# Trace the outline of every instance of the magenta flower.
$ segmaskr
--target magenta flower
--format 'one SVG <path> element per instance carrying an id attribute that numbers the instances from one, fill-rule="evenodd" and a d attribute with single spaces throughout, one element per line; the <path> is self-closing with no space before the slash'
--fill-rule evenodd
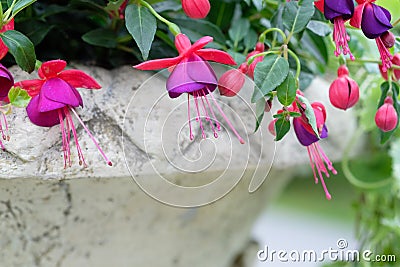
<path id="1" fill-rule="evenodd" d="M 8 94 L 11 88 L 14 84 L 14 79 L 8 69 L 1 64 L 0 65 L 0 107 L 3 103 L 7 103 L 9 102 L 8 98 Z M 3 140 L 7 140 L 7 142 L 10 138 L 8 131 L 8 124 L 5 113 L 4 112 L 0 112 L 2 113 L 3 123 L 0 118 L 0 130 L 2 137 Z M 0 138 L 0 147 L 4 150 L 5 148 Z"/>
<path id="2" fill-rule="evenodd" d="M 338 68 L 338 78 L 334 80 L 330 86 L 329 91 L 329 96 L 331 104 L 337 108 L 345 110 L 352 107 L 358 102 L 359 98 L 359 87 L 357 83 L 352 79 L 348 76 L 349 74 L 347 67 L 343 65 Z"/>
<path id="3" fill-rule="evenodd" d="M 9 30 L 13 30 L 14 28 L 14 19 L 12 19 L 0 29 L 0 33 L 1 33 L 5 32 Z M 0 38 L 0 59 L 1 59 L 7 54 L 9 49 L 8 48 Z"/>
<path id="4" fill-rule="evenodd" d="M 212 68 L 207 61 L 208 60 L 226 64 L 234 65 L 236 64 L 232 57 L 227 53 L 214 49 L 203 49 L 203 47 L 213 40 L 212 37 L 207 36 L 200 39 L 191 45 L 190 41 L 186 35 L 182 34 L 178 34 L 175 38 L 175 45 L 180 55 L 173 58 L 160 59 L 147 61 L 133 67 L 142 70 L 154 70 L 173 67 L 173 70 L 168 79 L 166 86 L 168 93 L 171 98 L 175 98 L 187 92 L 188 102 L 188 120 L 190 135 L 190 140 L 195 139 L 192 131 L 190 113 L 190 95 L 193 95 L 196 117 L 196 121 L 198 121 L 202 132 L 202 137 L 206 138 L 201 112 L 210 125 L 216 138 L 218 137 L 217 130 L 220 131 L 220 125 L 216 118 L 214 110 L 207 96 L 209 95 L 220 113 L 241 143 L 245 143 L 237 132 L 215 99 L 212 93 L 217 87 L 217 78 Z M 213 119 L 215 121 L 216 127 L 214 127 Z"/>
<path id="5" fill-rule="evenodd" d="M 208 14 L 210 10 L 210 5 L 209 0 L 182 0 L 182 7 L 184 11 L 188 17 L 196 19 L 200 19 L 205 18 Z"/>
<path id="6" fill-rule="evenodd" d="M 361 28 L 363 32 L 366 37 L 371 39 L 375 39 L 381 58 L 383 67 L 383 71 L 386 72 L 391 66 L 392 55 L 390 53 L 381 38 L 387 31 L 393 27 L 390 22 L 391 16 L 390 12 L 386 9 L 373 3 L 376 0 L 356 0 L 360 4 L 356 7 L 354 15 L 350 21 L 350 24 L 354 27 Z"/>
<path id="7" fill-rule="evenodd" d="M 398 116 L 396 111 L 393 105 L 393 100 L 391 97 L 387 97 L 384 102 L 384 103 L 377 111 L 375 117 L 375 122 L 378 128 L 382 130 L 383 132 L 387 132 L 391 131 L 395 129 L 398 123 Z"/>
<path id="8" fill-rule="evenodd" d="M 218 82 L 218 86 L 220 94 L 227 97 L 232 97 L 237 95 L 237 94 L 242 88 L 245 82 L 245 77 L 244 73 L 248 72 L 247 71 L 247 63 L 242 63 L 240 67 L 237 69 L 231 69 L 224 73 L 220 78 Z"/>
<path id="9" fill-rule="evenodd" d="M 343 50 L 344 55 L 349 54 L 351 59 L 354 60 L 354 56 L 352 55 L 348 45 L 348 42 L 350 39 L 345 27 L 345 21 L 349 19 L 353 16 L 354 12 L 354 5 L 353 0 L 325 0 L 324 3 L 324 16 L 334 24 L 333 37 L 334 41 L 336 45 L 335 55 L 339 56 Z M 321 4 L 322 1 L 320 1 L 317 6 Z"/>
<path id="10" fill-rule="evenodd" d="M 315 183 L 318 183 L 318 176 L 323 188 L 327 199 L 331 199 L 331 196 L 326 186 L 323 176 L 324 173 L 326 177 L 329 177 L 329 172 L 330 170 L 333 174 L 337 174 L 337 172 L 334 168 L 331 162 L 320 146 L 318 142 L 321 139 L 328 137 L 328 132 L 327 128 L 325 124 L 326 118 L 326 113 L 325 108 L 322 103 L 316 102 L 311 104 L 315 115 L 317 127 L 319 132 L 319 137 L 315 134 L 305 115 L 305 109 L 303 108 L 296 110 L 302 114 L 302 116 L 293 119 L 293 124 L 296 135 L 300 143 L 307 148 L 308 153 L 311 167 L 313 171 Z"/>
<path id="11" fill-rule="evenodd" d="M 253 61 L 248 67 L 247 74 L 250 78 L 254 80 L 254 71 L 258 63 L 263 61 L 264 57 L 265 56 L 258 56 L 260 57 L 256 57 Z M 259 54 L 265 51 L 265 46 L 263 43 L 259 42 L 257 42 L 255 49 L 247 55 L 246 60 L 246 61 L 251 57 L 257 54 Z"/>
<path id="12" fill-rule="evenodd" d="M 62 60 L 52 60 L 42 64 L 38 71 L 39 79 L 22 81 L 15 84 L 27 91 L 32 98 L 26 109 L 29 119 L 36 125 L 43 127 L 51 127 L 55 125 L 60 124 L 62 136 L 64 159 L 64 167 L 71 166 L 70 137 L 71 130 L 77 149 L 80 165 L 87 166 L 80 146 L 78 142 L 78 138 L 74 122 L 71 113 L 72 112 L 86 131 L 98 149 L 100 153 L 108 165 L 112 165 L 100 147 L 98 143 L 78 115 L 74 108 L 79 106 L 83 106 L 83 101 L 79 93 L 76 88 L 98 89 L 102 87 L 91 77 L 82 71 L 78 70 L 64 70 L 67 63 Z"/>

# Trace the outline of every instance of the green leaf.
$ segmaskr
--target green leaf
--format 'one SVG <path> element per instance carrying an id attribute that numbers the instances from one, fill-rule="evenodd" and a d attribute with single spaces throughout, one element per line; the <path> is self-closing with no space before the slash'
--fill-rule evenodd
<path id="1" fill-rule="evenodd" d="M 184 18 L 186 19 L 174 19 L 173 22 L 180 26 L 182 30 L 184 33 L 186 29 L 197 34 L 195 38 L 197 39 L 193 40 L 192 38 L 192 41 L 196 41 L 201 37 L 206 36 L 210 36 L 214 38 L 214 42 L 217 42 L 224 45 L 226 41 L 226 39 L 219 27 L 212 23 L 208 21 L 202 20 L 196 20 L 188 18 Z"/>
<path id="2" fill-rule="evenodd" d="M 254 81 L 257 87 L 260 88 L 262 94 L 265 95 L 273 90 L 283 82 L 286 78 L 289 72 L 289 65 L 287 60 L 277 55 L 273 54 L 268 54 L 270 55 L 266 55 L 263 61 L 257 64 L 254 73 Z M 254 103 L 260 99 L 260 94 L 253 94 L 252 102 Z"/>
<path id="3" fill-rule="evenodd" d="M 318 63 L 322 63 L 324 66 L 327 65 L 329 56 L 328 53 L 328 49 L 323 38 L 317 35 L 310 31 L 305 31 L 302 40 L 301 38 L 301 43 L 304 50 L 309 52 L 310 54 L 316 58 Z"/>
<path id="4" fill-rule="evenodd" d="M 289 132 L 290 128 L 290 121 L 289 121 L 282 117 L 283 118 L 279 118 L 275 123 L 275 130 L 276 136 L 275 141 L 279 141 Z"/>
<path id="5" fill-rule="evenodd" d="M 254 30 L 250 29 L 250 32 L 249 30 L 248 34 L 244 40 L 244 45 L 246 49 L 246 50 L 250 50 L 255 47 L 256 44 L 258 39 L 258 35 L 257 34 Z"/>
<path id="6" fill-rule="evenodd" d="M 280 103 L 284 106 L 288 106 L 293 103 L 296 97 L 296 92 L 297 88 L 296 83 L 294 76 L 291 71 L 289 73 L 285 80 L 282 84 L 277 87 L 277 96 Z"/>
<path id="7" fill-rule="evenodd" d="M 13 16 L 14 16 L 22 10 L 30 5 L 31 5 L 35 2 L 37 1 L 35 0 L 21 0 L 17 2 L 14 6 L 12 10 Z"/>
<path id="8" fill-rule="evenodd" d="M 233 50 L 229 49 L 227 52 L 229 53 L 237 64 L 238 66 L 242 64 L 242 63 L 246 61 L 246 56 L 241 53 L 236 52 Z"/>
<path id="9" fill-rule="evenodd" d="M 330 27 L 327 25 L 328 24 L 320 21 L 312 20 L 308 23 L 307 28 L 307 29 L 311 31 L 315 34 L 322 37 L 328 36 L 332 31 Z"/>
<path id="10" fill-rule="evenodd" d="M 116 35 L 112 30 L 100 28 L 101 29 L 96 29 L 88 32 L 82 36 L 82 39 L 86 42 L 92 45 L 109 48 L 116 48 L 118 44 L 116 40 L 117 36 Z"/>
<path id="11" fill-rule="evenodd" d="M 1 38 L 5 44 L 9 49 L 10 53 L 14 56 L 17 64 L 26 72 L 31 73 L 35 68 L 36 58 L 34 46 L 30 40 L 26 36 L 19 32 L 14 30 L 8 30 L 0 35 Z"/>
<path id="12" fill-rule="evenodd" d="M 305 28 L 312 17 L 314 13 L 314 9 L 313 0 L 304 0 L 298 2 L 292 1 L 286 3 L 283 13 L 283 24 L 290 32 L 295 33 L 301 32 Z"/>
<path id="13" fill-rule="evenodd" d="M 304 97 L 299 95 L 298 97 L 299 101 L 305 105 L 306 107 L 305 112 L 304 112 L 308 120 L 308 122 L 311 126 L 315 134 L 319 137 L 319 132 L 317 128 L 315 114 L 313 109 L 307 98 Z"/>
<path id="14" fill-rule="evenodd" d="M 256 127 L 254 131 L 255 132 L 256 132 L 261 124 L 262 120 L 264 116 L 265 109 L 265 105 L 266 103 L 264 98 L 260 98 L 256 103 Z"/>
<path id="15" fill-rule="evenodd" d="M 230 28 L 228 32 L 230 39 L 234 42 L 235 46 L 248 34 L 250 28 L 250 24 L 248 20 L 243 18 L 241 18 L 233 23 L 231 28 Z"/>
<path id="16" fill-rule="evenodd" d="M 12 88 L 11 88 L 8 94 L 9 102 L 10 100 L 11 105 L 17 107 L 22 108 L 26 107 L 29 103 L 31 99 L 27 92 L 19 87 L 14 87 Z"/>
<path id="17" fill-rule="evenodd" d="M 125 14 L 126 27 L 133 38 L 137 44 L 142 54 L 143 59 L 147 60 L 149 53 L 157 28 L 157 23 L 156 19 L 150 12 L 147 8 L 135 4 L 131 4 L 126 7 Z"/>
<path id="18" fill-rule="evenodd" d="M 55 26 L 53 25 L 47 25 L 49 24 L 41 21 L 33 20 L 29 20 L 23 22 L 19 24 L 19 29 L 26 34 L 26 35 L 32 42 L 35 46 L 39 44 L 47 35 L 51 30 L 55 28 Z"/>

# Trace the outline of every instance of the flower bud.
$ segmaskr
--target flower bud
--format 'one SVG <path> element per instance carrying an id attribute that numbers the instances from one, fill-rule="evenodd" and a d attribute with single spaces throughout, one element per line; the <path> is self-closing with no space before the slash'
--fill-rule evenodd
<path id="1" fill-rule="evenodd" d="M 275 128 L 275 124 L 277 120 L 278 119 L 275 119 L 273 120 L 269 123 L 268 128 L 269 132 L 274 136 L 276 136 Z"/>
<path id="2" fill-rule="evenodd" d="M 205 18 L 208 14 L 210 10 L 210 5 L 209 0 L 182 0 L 182 7 L 187 16 L 194 19 L 200 19 Z"/>
<path id="3" fill-rule="evenodd" d="M 250 78 L 254 80 L 254 71 L 258 63 L 263 61 L 264 57 L 265 56 L 260 56 L 255 58 L 248 68 L 247 73 L 247 74 Z M 246 58 L 246 61 L 251 57 L 257 54 L 264 52 L 265 48 L 265 46 L 263 43 L 259 42 L 257 42 L 255 49 L 255 50 L 248 54 Z"/>
<path id="4" fill-rule="evenodd" d="M 393 105 L 393 100 L 391 97 L 387 97 L 385 100 L 384 104 L 377 110 L 375 117 L 375 122 L 378 128 L 385 132 L 388 132 L 393 130 L 396 128 L 398 120 L 398 116 L 396 111 Z"/>
<path id="5" fill-rule="evenodd" d="M 380 36 L 382 37 L 380 37 L 383 43 L 386 48 L 390 48 L 394 46 L 395 42 L 395 38 L 394 34 L 388 31 L 387 31 Z"/>
<path id="6" fill-rule="evenodd" d="M 348 77 L 348 70 L 343 64 L 338 70 L 338 78 L 331 83 L 329 90 L 329 96 L 331 104 L 335 107 L 340 109 L 345 110 L 352 107 L 358 102 L 359 98 L 359 88 L 357 83 L 352 79 Z"/>
<path id="7" fill-rule="evenodd" d="M 236 96 L 236 95 L 242 88 L 245 82 L 245 76 L 240 70 L 236 69 L 231 69 L 224 73 L 220 78 L 218 82 L 218 86 L 220 94 L 224 96 L 231 97 Z"/>
<path id="8" fill-rule="evenodd" d="M 400 66 L 400 53 L 397 53 L 397 54 L 393 56 L 392 63 L 394 65 Z M 388 77 L 387 72 L 383 72 L 383 70 L 382 65 L 379 65 L 379 69 L 383 78 L 386 80 L 388 79 Z M 396 80 L 400 80 L 400 69 L 396 69 L 393 71 Z"/>
<path id="9" fill-rule="evenodd" d="M 267 99 L 269 100 L 266 100 L 264 111 L 265 112 L 270 112 L 270 111 L 272 107 L 272 99 Z"/>

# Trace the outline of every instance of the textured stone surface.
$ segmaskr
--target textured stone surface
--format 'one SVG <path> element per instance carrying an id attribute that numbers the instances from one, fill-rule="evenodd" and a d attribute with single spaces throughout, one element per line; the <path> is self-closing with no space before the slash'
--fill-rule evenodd
<path id="1" fill-rule="evenodd" d="M 269 168 L 275 150 L 273 141 L 266 129 L 268 118 L 259 133 L 253 135 L 254 121 L 251 111 L 240 98 L 222 100 L 230 105 L 222 107 L 246 140 L 246 145 L 241 146 L 230 131 L 223 130 L 218 138 L 201 141 L 197 130 L 195 143 L 188 140 L 185 98 L 171 100 L 165 96 L 165 80 L 159 75 L 145 82 L 151 76 L 147 73 L 135 71 L 129 66 L 110 71 L 79 66 L 83 70 L 95 77 L 104 88 L 98 91 L 81 90 L 86 107 L 77 111 L 96 137 L 113 163 L 113 167 L 107 166 L 82 128 L 78 127 L 79 138 L 89 167 L 85 168 L 78 165 L 75 148 L 73 144 L 73 167 L 64 170 L 61 148 L 62 142 L 58 127 L 42 128 L 30 124 L 23 110 L 16 110 L 9 118 L 11 130 L 11 142 L 5 142 L 7 150 L 0 154 L 0 266 L 61 266 L 97 266 L 193 266 L 223 267 L 232 265 L 236 255 L 248 245 L 250 229 L 257 215 L 291 177 L 297 166 L 308 162 L 306 150 L 293 138 L 289 136 L 279 145 L 278 158 L 271 173 L 261 188 L 253 194 L 248 194 L 248 187 L 254 171 L 257 181 L 262 181 Z M 173 183 L 191 187 L 200 187 L 216 180 L 220 181 L 212 183 L 216 192 L 224 192 L 226 183 L 238 181 L 244 171 L 243 178 L 229 194 L 214 203 L 203 207 L 186 209 L 168 206 L 155 200 L 143 192 L 133 180 L 129 170 L 139 183 L 149 182 L 152 189 L 165 190 L 159 184 L 160 176 Z M 331 138 L 323 145 L 332 159 L 338 159 L 345 143 L 355 125 L 348 113 L 328 111 Z M 326 99 L 327 84 L 316 80 L 312 92 Z M 190 193 L 168 201 L 201 201 L 201 197 Z M 16 81 L 32 77 L 13 68 Z M 247 100 L 251 94 L 251 85 L 240 94 Z M 172 191 L 167 190 L 160 196 L 169 197 Z M 338 129 L 333 126 L 344 123 L 348 126 Z M 208 126 L 207 136 L 213 136 Z M 261 168 L 257 169 L 259 157 Z M 197 122 L 193 129 L 198 129 Z"/>

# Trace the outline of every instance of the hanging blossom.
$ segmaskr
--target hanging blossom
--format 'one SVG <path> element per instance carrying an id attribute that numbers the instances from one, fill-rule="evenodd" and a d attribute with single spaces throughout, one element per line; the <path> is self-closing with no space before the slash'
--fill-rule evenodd
<path id="1" fill-rule="evenodd" d="M 331 104 L 337 108 L 345 110 L 354 106 L 358 102 L 359 98 L 359 87 L 356 81 L 355 81 L 349 77 L 349 73 L 348 69 L 345 65 L 341 65 L 338 69 L 337 73 L 339 77 L 335 79 L 330 86 L 329 91 L 329 97 Z"/>
<path id="2" fill-rule="evenodd" d="M 7 111 L 3 111 L 1 107 L 4 105 L 9 103 L 8 96 L 8 94 L 11 88 L 14 84 L 14 80 L 13 77 L 7 68 L 0 64 L 0 110 L 2 118 L 0 118 L 0 131 L 2 139 L 5 140 L 9 141 L 10 139 L 8 124 L 5 113 Z M 0 147 L 4 150 L 5 148 L 0 138 Z"/>
<path id="3" fill-rule="evenodd" d="M 386 9 L 373 3 L 376 0 L 357 0 L 358 6 L 356 7 L 354 15 L 350 21 L 350 24 L 354 27 L 361 28 L 365 36 L 370 39 L 375 39 L 380 55 L 382 62 L 382 68 L 383 72 L 387 72 L 388 69 L 391 68 L 392 62 L 391 64 L 392 56 L 388 49 L 389 48 L 384 45 L 388 43 L 382 40 L 386 35 L 387 31 L 393 27 L 390 22 L 391 18 L 390 12 Z"/>
<path id="4" fill-rule="evenodd" d="M 52 60 L 42 64 L 38 71 L 40 79 L 20 81 L 14 85 L 24 88 L 32 98 L 26 109 L 29 119 L 36 125 L 43 127 L 51 127 L 59 124 L 62 136 L 63 151 L 64 157 L 64 167 L 71 166 L 71 153 L 70 149 L 71 129 L 76 146 L 80 165 L 87 166 L 79 143 L 76 128 L 71 113 L 76 117 L 96 146 L 104 159 L 108 165 L 112 166 L 111 162 L 100 147 L 97 141 L 75 111 L 76 107 L 83 106 L 83 100 L 76 88 L 97 89 L 102 88 L 93 78 L 82 71 L 78 70 L 64 70 L 67 64 L 64 60 Z"/>
<path id="5" fill-rule="evenodd" d="M 335 56 L 339 56 L 343 52 L 344 55 L 349 55 L 351 60 L 355 59 L 350 50 L 348 45 L 348 41 L 350 41 L 350 37 L 347 33 L 345 25 L 345 21 L 350 19 L 354 13 L 354 5 L 353 0 L 324 0 L 315 2 L 315 6 L 322 12 L 324 13 L 325 18 L 329 20 L 334 24 L 333 35 L 333 39 L 335 43 L 336 47 L 335 52 Z"/>
<path id="6" fill-rule="evenodd" d="M 287 108 L 287 111 L 300 113 L 302 116 L 293 118 L 293 125 L 296 136 L 300 143 L 307 148 L 310 164 L 313 172 L 314 178 L 316 184 L 320 181 L 327 199 L 332 199 L 325 183 L 323 174 L 327 177 L 329 177 L 329 171 L 336 175 L 337 173 L 333 165 L 319 144 L 319 140 L 328 137 L 328 131 L 325 124 L 326 120 L 326 111 L 324 105 L 319 102 L 313 102 L 311 105 L 315 116 L 318 136 L 314 131 L 306 115 L 306 106 L 297 99 L 303 95 L 301 91 L 297 91 L 297 98 L 290 107 Z M 275 122 L 278 120 L 276 119 L 269 124 L 268 129 L 275 136 Z M 279 114 L 284 111 L 280 109 L 277 113 Z"/>
<path id="7" fill-rule="evenodd" d="M 218 137 L 217 131 L 220 131 L 220 125 L 215 115 L 213 103 L 218 110 L 240 142 L 244 143 L 243 139 L 238 133 L 220 107 L 212 93 L 217 87 L 218 82 L 215 72 L 207 61 L 212 61 L 224 64 L 236 65 L 235 61 L 228 53 L 214 49 L 206 49 L 202 48 L 214 39 L 208 36 L 201 38 L 192 45 L 187 36 L 183 34 L 178 34 L 175 38 L 175 45 L 179 53 L 179 57 L 151 60 L 134 66 L 134 68 L 141 70 L 156 70 L 166 68 L 174 68 L 167 81 L 166 87 L 170 97 L 173 98 L 179 97 L 182 93 L 187 93 L 188 113 L 188 122 L 190 134 L 190 140 L 194 139 L 191 123 L 190 96 L 194 97 L 194 102 L 196 117 L 196 121 L 198 121 L 202 132 L 202 138 L 206 139 L 202 117 L 204 116 L 206 120 L 210 125 L 215 137 Z M 210 96 L 212 101 L 207 97 Z"/>
<path id="8" fill-rule="evenodd" d="M 0 33 L 3 33 L 9 30 L 13 30 L 14 28 L 14 19 L 11 19 L 7 24 L 3 25 L 4 26 L 0 29 Z M 0 38 L 0 61 L 8 52 L 8 48 Z"/>
<path id="9" fill-rule="evenodd" d="M 300 105 L 300 109 L 296 104 L 296 110 L 302 114 L 302 116 L 293 119 L 293 124 L 296 135 L 300 143 L 307 148 L 309 158 L 314 177 L 315 183 L 318 183 L 318 176 L 324 190 L 327 200 L 331 199 L 331 196 L 326 186 L 323 175 L 324 173 L 326 177 L 329 177 L 329 171 L 336 175 L 337 171 L 333 167 L 332 163 L 319 145 L 318 141 L 328 137 L 328 131 L 325 124 L 326 118 L 326 111 L 324 105 L 318 102 L 311 103 L 316 119 L 316 123 L 319 135 L 318 137 L 313 130 L 305 114 L 305 108 Z"/>

